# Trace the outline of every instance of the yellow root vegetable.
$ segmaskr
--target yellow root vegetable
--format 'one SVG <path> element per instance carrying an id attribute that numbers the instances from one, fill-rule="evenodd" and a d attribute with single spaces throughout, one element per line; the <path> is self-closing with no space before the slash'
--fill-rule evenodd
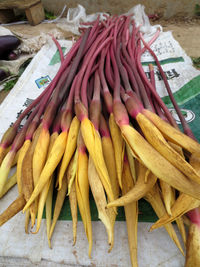
<path id="1" fill-rule="evenodd" d="M 119 188 L 119 181 L 117 177 L 117 173 L 115 160 L 115 156 L 113 144 L 111 139 L 109 135 L 107 137 L 106 135 L 102 137 L 102 144 L 103 154 L 108 172 L 114 195 L 115 200 L 116 199 L 119 197 L 120 186 Z M 109 214 L 113 229 L 113 233 L 114 231 L 114 227 L 117 213 L 112 209 L 110 209 L 107 211 L 111 213 Z"/>
<path id="2" fill-rule="evenodd" d="M 91 122 L 88 118 L 84 118 L 81 123 L 81 131 L 83 138 L 84 142 L 89 153 L 92 158 L 93 162 L 101 180 L 103 186 L 107 194 L 109 201 L 113 201 L 114 199 L 114 195 L 111 184 L 106 165 L 104 160 L 100 135 L 99 134 L 96 130 Z"/>
<path id="3" fill-rule="evenodd" d="M 166 210 L 163 203 L 160 195 L 159 188 L 157 184 L 155 184 L 155 186 L 146 194 L 145 198 L 151 205 L 155 212 L 159 218 L 165 213 L 166 213 Z M 169 224 L 165 224 L 164 226 L 170 237 L 174 242 L 184 256 L 184 253 L 178 238 L 174 229 L 171 223 L 167 223 Z"/>
<path id="4" fill-rule="evenodd" d="M 165 205 L 166 210 L 169 215 L 171 215 L 171 209 L 173 202 L 173 191 L 172 187 L 168 184 L 161 180 L 159 181 L 162 193 L 163 201 Z"/>
<path id="5" fill-rule="evenodd" d="M 2 194 L 4 186 L 5 186 L 6 182 L 7 179 L 11 168 L 12 163 L 15 157 L 15 152 L 13 151 L 9 151 L 3 160 L 1 165 L 0 168 L 0 195 Z"/>
<path id="6" fill-rule="evenodd" d="M 11 147 L 3 148 L 5 147 L 0 146 L 0 166 L 2 164 L 3 160 L 9 151 Z"/>
<path id="7" fill-rule="evenodd" d="M 119 195 L 119 182 L 118 182 L 116 166 L 114 150 L 113 144 L 111 138 L 108 136 L 103 136 L 102 139 L 102 146 L 103 154 L 108 172 L 114 195 L 114 198 L 117 199 Z"/>
<path id="8" fill-rule="evenodd" d="M 78 212 L 77 207 L 77 197 L 76 190 L 75 181 L 77 166 L 77 159 L 78 153 L 76 152 L 74 156 L 70 162 L 67 172 L 68 188 L 68 192 L 70 207 L 72 219 L 73 227 L 73 245 L 75 245 L 77 237 L 77 223 L 78 219 L 77 216 Z"/>
<path id="9" fill-rule="evenodd" d="M 54 134 L 55 141 L 54 139 L 53 145 L 46 162 L 41 173 L 37 183 L 32 194 L 23 211 L 25 211 L 33 202 L 38 196 L 41 192 L 45 185 L 49 180 L 54 171 L 58 165 L 63 155 L 65 149 L 67 138 L 67 132 L 62 132 L 58 137 L 56 131 Z"/>
<path id="10" fill-rule="evenodd" d="M 22 163 L 21 172 L 22 192 L 27 203 L 33 191 L 34 186 L 33 183 L 33 168 L 32 164 L 33 156 L 38 139 L 40 135 L 41 129 L 41 124 L 36 130 L 34 134 L 32 142 L 28 149 L 26 155 L 25 153 L 24 159 Z M 33 203 L 30 207 L 31 223 L 32 228 L 35 223 L 35 203 Z"/>
<path id="11" fill-rule="evenodd" d="M 16 200 L 14 200 L 4 212 L 0 214 L 0 226 L 1 226 L 14 216 L 20 211 L 22 210 L 26 202 L 23 196 L 24 195 L 20 195 Z"/>
<path id="12" fill-rule="evenodd" d="M 136 118 L 146 138 L 151 145 L 164 157 L 173 165 L 188 177 L 198 183 L 200 183 L 200 177 L 193 167 L 178 153 L 170 146 L 161 133 L 151 121 L 146 118 L 143 114 L 139 113 Z"/>
<path id="13" fill-rule="evenodd" d="M 195 199 L 188 195 L 181 193 L 171 208 L 171 216 L 166 213 L 163 213 L 162 217 L 155 223 L 151 226 L 150 230 L 153 230 L 162 226 L 166 224 L 167 223 L 172 222 L 192 209 L 196 208 L 200 206 L 200 201 Z"/>
<path id="14" fill-rule="evenodd" d="M 186 256 L 185 267 L 193 267 L 200 266 L 200 255 L 199 251 L 200 237 L 200 228 L 198 224 L 194 223 L 192 223 L 189 228 L 188 236 L 187 239 Z"/>
<path id="15" fill-rule="evenodd" d="M 138 215 L 138 205 L 137 201 L 134 201 L 129 204 L 124 206 L 126 221 L 128 236 L 129 248 L 130 256 L 132 267 L 136 267 L 138 266 L 137 255 L 137 235 Z M 122 194 L 125 195 L 134 187 L 134 183 L 132 177 L 131 171 L 129 163 L 126 158 L 125 158 L 123 166 L 122 179 Z"/>
<path id="16" fill-rule="evenodd" d="M 34 151 L 32 164 L 33 166 L 33 175 L 34 191 L 35 189 L 35 188 L 38 183 L 40 175 L 45 164 L 50 140 L 50 136 L 49 131 L 48 129 L 42 128 Z M 37 212 L 38 208 L 38 198 L 34 198 L 35 202 L 33 213 L 33 220 L 35 220 L 34 217 L 36 217 Z M 30 203 L 30 198 L 31 200 L 32 194 L 31 196 L 27 203 L 26 202 L 26 206 L 28 202 L 29 204 L 27 208 L 33 203 L 32 202 Z M 24 208 L 23 213 L 25 210 Z"/>
<path id="17" fill-rule="evenodd" d="M 80 123 L 76 116 L 75 116 L 72 121 L 70 126 L 68 135 L 67 142 L 64 154 L 58 176 L 59 187 L 59 191 L 62 185 L 62 180 L 65 172 L 72 157 L 76 148 L 78 134 L 80 126 Z"/>
<path id="18" fill-rule="evenodd" d="M 31 232 L 33 233 L 37 233 L 39 231 L 41 223 L 44 207 L 46 200 L 48 192 L 50 187 L 51 181 L 53 174 L 49 177 L 46 173 L 46 178 L 48 178 L 48 179 L 43 188 L 39 196 L 38 209 L 37 220 L 37 224 L 35 232 Z M 58 140 L 58 134 L 59 133 L 55 132 L 51 135 L 50 140 L 50 142 L 48 150 L 47 159 L 47 161 L 44 168 L 45 168 L 51 156 L 52 159 L 52 150 L 54 147 L 54 143 L 55 145 L 56 140 Z M 40 182 L 41 181 L 38 181 L 38 185 Z"/>
<path id="19" fill-rule="evenodd" d="M 9 178 L 7 179 L 9 180 L 7 180 L 2 192 L 0 196 L 1 199 L 17 182 L 17 176 L 16 172 Z"/>
<path id="20" fill-rule="evenodd" d="M 185 149 L 191 153 L 200 153 L 200 144 L 195 141 L 189 137 L 173 127 L 168 123 L 166 122 L 157 115 L 154 113 L 148 110 L 144 109 L 142 112 L 148 119 L 152 121 L 155 126 L 159 129 L 165 138 L 165 139 L 174 143 Z"/>
<path id="21" fill-rule="evenodd" d="M 133 156 L 132 155 L 131 150 L 127 143 L 126 144 L 126 151 L 128 159 L 131 172 L 132 177 L 134 181 L 135 184 L 137 179 L 136 175 L 136 171 L 135 160 Z"/>
<path id="22" fill-rule="evenodd" d="M 176 219 L 176 223 L 180 233 L 181 234 L 184 245 L 186 248 L 186 238 L 187 240 L 185 225 L 184 226 L 184 221 L 183 217 L 180 217 Z M 175 201 L 175 191 L 173 197 L 174 197 L 173 202 L 174 205 Z"/>
<path id="23" fill-rule="evenodd" d="M 167 214 L 163 214 L 163 216 L 153 225 L 152 226 L 150 230 L 156 229 L 156 228 L 160 227 L 169 222 L 172 222 L 186 213 L 191 210 L 196 208 L 200 206 L 200 201 L 186 194 L 181 193 L 174 203 L 171 209 L 171 216 L 170 216 Z M 200 164 L 199 154 L 195 154 L 195 153 L 191 155 L 190 159 L 190 163 L 197 172 L 200 173 Z"/>
<path id="24" fill-rule="evenodd" d="M 47 236 L 49 248 L 51 248 L 51 241 L 49 236 L 50 234 L 51 223 L 52 215 L 52 204 L 53 196 L 54 182 L 55 178 L 54 180 L 54 174 L 53 174 L 51 179 L 51 183 L 50 186 L 46 200 L 46 226 Z"/>
<path id="25" fill-rule="evenodd" d="M 45 163 L 49 145 L 50 139 L 50 135 L 48 130 L 46 129 L 42 129 L 39 136 L 37 143 L 35 147 L 33 158 L 33 175 L 34 187 L 37 185 L 39 178 Z"/>
<path id="26" fill-rule="evenodd" d="M 37 223 L 35 232 L 31 232 L 34 234 L 38 233 L 39 230 L 41 225 L 42 218 L 44 207 L 47 197 L 51 182 L 51 177 L 46 184 L 43 189 L 41 193 L 40 194 L 38 204 L 37 222 Z"/>
<path id="27" fill-rule="evenodd" d="M 64 201 L 66 196 L 68 183 L 67 182 L 67 181 L 66 172 L 63 178 L 63 181 L 61 189 L 57 192 L 56 202 L 55 204 L 53 218 L 51 226 L 49 235 L 49 239 L 51 240 L 54 229 L 55 229 L 56 223 L 59 217 Z"/>
<path id="28" fill-rule="evenodd" d="M 156 176 L 180 191 L 190 195 L 195 198 L 200 199 L 200 187 L 197 183 L 192 180 L 190 180 L 178 170 L 148 143 L 132 126 L 124 125 L 119 128 L 121 128 L 122 134 L 125 140 L 129 145 L 131 149 L 136 153 L 145 166 Z"/>
<path id="29" fill-rule="evenodd" d="M 29 208 L 26 212 L 25 217 L 25 233 L 29 234 L 27 233 L 29 233 L 29 228 L 30 214 L 30 210 Z"/>
<path id="30" fill-rule="evenodd" d="M 125 145 L 124 141 L 121 135 L 120 129 L 116 123 L 114 117 L 113 113 L 111 113 L 109 119 L 109 126 L 113 144 L 115 158 L 117 174 L 119 184 L 122 189 L 122 177 L 123 161 Z"/>
<path id="31" fill-rule="evenodd" d="M 25 156 L 31 144 L 31 141 L 30 140 L 26 140 L 23 145 L 21 149 L 20 150 L 19 156 L 17 162 L 17 180 L 18 190 L 19 194 L 22 194 L 22 182 L 21 178 L 22 174 L 22 164 Z"/>
<path id="32" fill-rule="evenodd" d="M 89 183 L 97 208 L 98 212 L 98 216 L 99 218 L 103 223 L 106 229 L 108 236 L 108 241 L 109 247 L 110 245 L 109 251 L 111 250 L 114 244 L 114 236 L 113 225 L 110 218 L 110 214 L 106 208 L 107 203 L 104 189 L 102 184 L 98 173 L 96 169 L 93 161 L 91 157 L 89 157 L 88 173 Z"/>
<path id="33" fill-rule="evenodd" d="M 88 170 L 88 159 L 85 146 L 83 142 L 81 134 L 79 134 L 78 141 L 78 160 L 76 176 L 75 183 L 76 193 L 79 209 L 82 219 L 84 226 L 85 232 L 89 243 L 88 254 L 91 259 L 92 243 L 93 243 L 92 238 L 92 227 L 90 210 L 89 197 L 89 191 Z"/>
<path id="34" fill-rule="evenodd" d="M 138 164 L 137 181 L 132 189 L 121 197 L 112 202 L 108 203 L 107 207 L 120 206 L 124 206 L 133 202 L 133 201 L 137 201 L 146 195 L 146 194 L 155 184 L 157 180 L 156 176 L 152 173 L 150 172 L 149 174 L 148 170 L 143 164 L 139 163 Z M 149 178 L 148 177 L 146 184 L 145 181 L 145 177 L 147 172 L 148 172 Z"/>

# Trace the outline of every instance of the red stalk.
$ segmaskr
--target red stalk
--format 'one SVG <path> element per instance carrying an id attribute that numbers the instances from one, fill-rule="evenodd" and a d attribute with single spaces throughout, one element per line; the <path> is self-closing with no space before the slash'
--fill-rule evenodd
<path id="1" fill-rule="evenodd" d="M 132 61 L 126 49 L 126 38 L 125 34 L 123 34 L 122 39 L 122 51 L 125 58 L 127 62 L 131 68 L 137 82 L 138 87 L 140 90 L 140 92 L 141 98 L 144 103 L 145 107 L 151 108 L 150 107 L 147 95 L 143 83 L 139 74 L 136 66 L 135 61 Z"/>
<path id="2" fill-rule="evenodd" d="M 101 90 L 100 79 L 98 71 L 95 72 L 94 87 L 93 96 L 92 100 L 90 104 L 90 119 L 94 126 L 97 131 L 99 130 L 100 115 L 101 111 L 100 91 Z"/>
<path id="3" fill-rule="evenodd" d="M 83 61 L 82 66 L 79 72 L 79 78 L 76 85 L 75 96 L 75 104 L 80 102 L 80 89 L 82 84 L 82 80 L 84 76 L 88 63 L 88 61 L 91 61 L 91 59 L 95 52 L 99 44 L 100 43 L 105 39 L 113 25 L 110 25 L 110 27 L 103 31 L 96 39 L 93 44 L 90 48 Z M 87 95 L 86 93 L 87 89 L 87 85 L 86 83 L 86 88 L 83 90 L 81 90 L 81 95 L 84 100 L 86 107 L 87 109 Z M 94 60 L 96 59 L 93 57 L 93 61 Z M 87 78 L 88 80 L 88 77 Z"/>
<path id="4" fill-rule="evenodd" d="M 10 152 L 16 153 L 21 147 L 23 145 L 25 138 L 27 130 L 33 119 L 37 113 L 39 108 L 39 106 L 37 106 L 32 112 L 26 122 L 21 131 L 19 132 L 18 133 L 14 139 L 12 145 Z"/>
<path id="5" fill-rule="evenodd" d="M 139 98 L 140 98 L 140 93 L 137 82 L 129 65 L 126 61 L 126 60 L 123 56 L 122 54 L 120 55 L 122 63 L 124 66 L 128 74 L 129 79 L 133 89 Z"/>
<path id="6" fill-rule="evenodd" d="M 140 61 L 141 55 L 141 51 L 142 51 L 141 49 L 139 53 L 138 51 L 137 62 L 137 64 L 138 70 L 142 79 L 146 84 L 150 90 L 152 94 L 161 108 L 162 108 L 167 118 L 171 125 L 172 125 L 177 128 L 177 126 L 168 109 L 165 105 L 160 97 L 156 91 L 155 91 L 153 86 L 146 76 L 146 75 L 141 64 L 141 59 Z"/>
<path id="7" fill-rule="evenodd" d="M 133 19 L 131 22 L 132 26 L 131 38 L 129 40 L 127 47 L 127 49 L 132 61 L 134 61 L 134 59 L 136 43 L 135 39 L 136 33 L 135 23 Z"/>
<path id="8" fill-rule="evenodd" d="M 121 102 L 120 93 L 120 76 L 116 60 L 114 55 L 113 46 L 111 46 L 110 49 L 110 55 L 113 68 L 114 76 L 115 77 L 114 84 L 114 102 Z"/>
<path id="9" fill-rule="evenodd" d="M 108 88 L 107 82 L 105 78 L 104 70 L 105 58 L 107 52 L 109 48 L 109 46 L 108 46 L 102 50 L 100 61 L 99 68 L 99 72 L 101 84 L 103 91 L 103 95 L 106 106 L 109 113 L 112 113 L 112 109 L 113 101 L 112 96 Z"/>
<path id="10" fill-rule="evenodd" d="M 177 103 L 176 102 L 170 87 L 165 74 L 156 55 L 150 47 L 144 40 L 142 36 L 141 37 L 142 42 L 143 40 L 144 45 L 148 50 L 154 58 L 155 60 L 162 77 L 166 88 L 171 101 L 178 115 L 180 120 L 183 127 L 184 133 L 188 135 L 189 136 L 194 139 L 194 136 L 183 115 Z"/>
<path id="11" fill-rule="evenodd" d="M 99 32 L 99 15 L 95 22 L 93 27 L 91 29 L 89 34 L 87 43 L 86 43 L 83 54 L 87 54 L 86 53 L 93 43 L 97 36 Z"/>
<path id="12" fill-rule="evenodd" d="M 122 80 L 126 91 L 127 93 L 132 91 L 132 89 L 129 82 L 128 75 L 126 70 L 122 64 L 120 56 L 120 39 L 118 39 L 117 45 L 116 56 L 116 60 L 120 74 Z"/>
<path id="13" fill-rule="evenodd" d="M 154 97 L 152 95 L 153 99 L 153 102 L 155 109 L 156 112 L 159 116 L 160 117 L 164 120 L 166 121 L 167 120 L 162 111 L 160 107 Z M 149 64 L 150 76 L 150 81 L 154 88 L 155 91 L 156 89 L 155 76 L 154 72 L 154 68 L 152 64 Z"/>
<path id="14" fill-rule="evenodd" d="M 52 93 L 54 89 L 63 72 L 64 72 L 66 68 L 70 63 L 72 59 L 76 53 L 79 47 L 82 37 L 72 46 L 63 63 L 60 67 L 56 75 L 51 82 L 39 96 L 27 107 L 16 121 L 13 125 L 12 127 L 16 130 L 17 130 L 21 122 L 26 115 L 38 104 L 43 97 L 49 90 L 50 90 Z M 13 140 L 9 143 L 8 141 L 6 145 L 10 145 L 11 144 Z"/>
<path id="15" fill-rule="evenodd" d="M 88 110 L 87 93 L 87 85 L 91 70 L 95 60 L 98 55 L 106 44 L 108 44 L 112 39 L 112 37 L 109 37 L 103 41 L 100 46 L 96 49 L 95 53 L 88 58 L 89 62 L 86 66 L 86 64 L 83 66 L 82 73 L 86 72 L 85 73 L 85 74 L 82 81 L 81 90 L 81 98 L 83 103 Z"/>
<path id="16" fill-rule="evenodd" d="M 159 61 L 157 57 L 153 51 L 150 47 L 149 44 L 146 43 L 142 37 L 141 38 L 147 50 L 151 53 L 155 60 L 159 70 L 162 76 L 167 90 L 171 100 L 178 115 L 181 121 L 185 134 L 192 138 L 192 139 L 196 140 L 196 139 L 193 134 L 179 108 L 175 100 L 170 87 L 168 83 L 167 79 L 164 73 Z M 198 208 L 197 208 L 187 212 L 187 215 L 192 223 L 198 225 L 200 228 L 200 213 Z"/>
<path id="17" fill-rule="evenodd" d="M 60 55 L 61 65 L 63 63 L 64 59 L 64 57 L 62 49 L 59 43 L 55 37 L 51 34 L 49 35 L 53 38 L 52 39 L 56 45 L 58 49 Z"/>

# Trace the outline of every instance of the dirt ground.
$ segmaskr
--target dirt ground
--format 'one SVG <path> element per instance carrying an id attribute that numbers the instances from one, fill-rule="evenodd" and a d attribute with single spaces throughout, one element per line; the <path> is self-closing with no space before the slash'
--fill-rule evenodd
<path id="1" fill-rule="evenodd" d="M 174 37 L 180 44 L 187 54 L 188 55 L 192 57 L 200 57 L 200 19 L 196 18 L 191 19 L 177 18 L 172 18 L 174 19 L 166 20 L 160 19 L 155 21 L 151 21 L 152 24 L 159 24 L 163 27 L 163 31 L 172 31 Z M 52 24 L 40 24 L 40 25 L 33 27 L 29 25 L 23 25 L 9 26 L 10 30 L 19 35 L 23 30 L 25 38 L 29 38 L 31 36 L 36 35 L 42 32 L 42 31 L 47 32 L 54 27 Z M 0 92 L 0 103 L 2 102 L 8 93 L 4 92 Z M 66 33 L 62 36 L 67 39 L 67 38 L 71 39 L 71 33 Z"/>
<path id="2" fill-rule="evenodd" d="M 153 24 L 159 24 L 163 27 L 163 31 L 171 31 L 173 35 L 173 36 L 180 44 L 183 49 L 184 49 L 188 56 L 193 57 L 200 57 L 200 20 L 199 18 L 187 19 L 182 18 L 178 17 L 180 18 L 175 18 L 168 20 L 163 20 L 161 19 L 153 22 Z"/>

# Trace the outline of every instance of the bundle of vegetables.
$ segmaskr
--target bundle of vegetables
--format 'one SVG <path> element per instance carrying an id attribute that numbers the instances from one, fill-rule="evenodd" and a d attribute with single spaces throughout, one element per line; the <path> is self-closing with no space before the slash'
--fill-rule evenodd
<path id="1" fill-rule="evenodd" d="M 127 225 L 128 237 L 132 266 L 137 266 L 137 240 L 138 200 L 144 198 L 150 203 L 160 219 L 150 229 L 163 226 L 182 253 L 184 253 L 171 221 L 176 221 L 185 245 L 187 244 L 186 255 L 186 266 L 198 266 L 200 262 L 199 243 L 200 231 L 199 227 L 200 183 L 200 171 L 199 166 L 200 145 L 195 139 L 176 103 L 164 73 L 156 56 L 150 47 L 159 35 L 159 29 L 149 43 L 145 42 L 131 15 L 106 17 L 104 21 L 97 20 L 83 25 L 82 34 L 66 56 L 62 55 L 62 50 L 58 42 L 54 39 L 60 53 L 61 63 L 60 69 L 53 80 L 43 92 L 21 115 L 13 125 L 5 132 L 0 145 L 0 195 L 3 196 L 17 181 L 19 196 L 0 216 L 0 226 L 21 210 L 26 213 L 25 228 L 27 233 L 30 219 L 32 228 L 36 222 L 36 234 L 39 230 L 45 204 L 46 206 L 47 235 L 49 246 L 66 194 L 69 198 L 73 224 L 73 236 L 75 244 L 77 235 L 77 205 L 80 212 L 89 245 L 88 253 L 91 258 L 92 246 L 92 230 L 89 193 L 90 189 L 98 211 L 99 218 L 106 227 L 110 252 L 114 244 L 114 227 L 118 206 L 124 206 Z M 180 131 L 169 111 L 159 96 L 156 90 L 153 65 L 150 65 L 150 81 L 146 76 L 141 64 L 141 55 L 148 50 L 154 58 L 172 102 L 182 123 L 184 134 Z M 52 196 L 54 188 L 58 189 L 52 222 Z M 190 219 L 189 234 L 186 238 L 184 214 Z M 17 173 L 8 178 L 11 167 L 17 163 Z M 28 113 L 29 116 L 23 127 L 19 129 L 20 123 Z"/>

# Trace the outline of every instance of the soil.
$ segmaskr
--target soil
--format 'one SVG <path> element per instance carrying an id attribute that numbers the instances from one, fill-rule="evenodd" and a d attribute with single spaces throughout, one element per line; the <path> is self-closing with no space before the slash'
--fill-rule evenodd
<path id="1" fill-rule="evenodd" d="M 177 40 L 188 56 L 193 57 L 200 57 L 200 18 L 196 18 L 190 19 L 192 18 L 187 18 L 177 17 L 179 18 L 175 18 L 168 20 L 164 20 L 162 19 L 154 21 L 153 24 L 159 24 L 163 27 L 163 31 L 171 31 L 173 35 L 173 37 Z"/>
<path id="2" fill-rule="evenodd" d="M 172 33 L 174 37 L 180 44 L 187 54 L 188 56 L 195 57 L 200 57 L 200 18 L 190 18 L 176 17 L 178 18 L 173 18 L 169 20 L 163 20 L 162 18 L 154 21 L 151 21 L 152 24 L 159 24 L 163 27 L 163 31 L 172 31 Z M 29 36 L 33 36 L 37 31 L 39 32 L 43 31 L 41 30 L 47 31 L 52 28 L 53 25 L 46 24 L 42 24 L 42 26 L 40 25 L 33 27 L 29 25 L 21 25 L 11 26 L 10 29 L 14 32 L 19 32 L 23 31 L 27 39 Z M 8 93 L 6 92 L 0 92 L 0 104 L 4 99 Z M 70 37 L 71 40 L 71 34 L 68 33 L 65 37 L 65 38 Z"/>

